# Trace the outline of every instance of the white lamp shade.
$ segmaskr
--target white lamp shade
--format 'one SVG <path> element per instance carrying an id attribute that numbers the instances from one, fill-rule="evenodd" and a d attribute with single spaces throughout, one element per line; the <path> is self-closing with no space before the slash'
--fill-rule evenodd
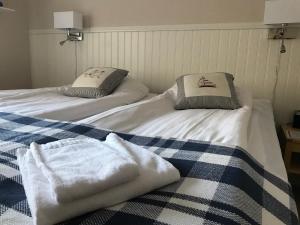
<path id="1" fill-rule="evenodd" d="M 59 29 L 71 29 L 82 30 L 83 26 L 82 23 L 83 18 L 81 13 L 73 11 L 67 11 L 65 12 L 54 12 L 54 28 Z"/>
<path id="2" fill-rule="evenodd" d="M 273 24 L 294 23 L 300 23 L 300 0 L 267 0 L 265 4 L 265 10 L 264 23 L 267 24 Z"/>

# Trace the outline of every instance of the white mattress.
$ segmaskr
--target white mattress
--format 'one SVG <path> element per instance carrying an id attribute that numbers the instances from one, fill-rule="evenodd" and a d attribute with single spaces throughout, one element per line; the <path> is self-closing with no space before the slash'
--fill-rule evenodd
<path id="1" fill-rule="evenodd" d="M 90 99 L 64 96 L 60 92 L 63 87 L 59 87 L 35 89 L 31 89 L 0 91 L 0 111 L 5 112 L 11 112 L 23 115 L 34 116 L 50 119 L 74 121 L 82 119 L 108 110 L 116 107 L 133 103 L 142 99 L 149 93 L 149 89 L 139 82 L 132 79 L 126 79 L 115 92 L 110 95 L 96 99 Z"/>
<path id="2" fill-rule="evenodd" d="M 126 106 L 115 108 L 106 112 L 78 121 L 82 123 L 92 124 L 100 128 L 110 129 L 116 131 L 148 136 L 158 136 L 166 138 L 170 138 L 191 139 L 242 147 L 246 150 L 268 170 L 287 181 L 287 177 L 276 133 L 272 108 L 270 101 L 266 100 L 253 100 L 253 104 L 246 101 L 243 108 L 239 111 L 217 110 L 190 110 L 178 111 L 174 110 L 174 103 L 164 94 L 155 97 L 151 99 Z"/>

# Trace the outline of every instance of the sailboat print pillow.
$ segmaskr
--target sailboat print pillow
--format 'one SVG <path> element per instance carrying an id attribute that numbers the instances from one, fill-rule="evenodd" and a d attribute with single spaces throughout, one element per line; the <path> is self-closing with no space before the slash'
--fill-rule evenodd
<path id="1" fill-rule="evenodd" d="M 175 109 L 179 110 L 188 109 L 229 109 L 233 110 L 234 109 L 240 108 L 236 92 L 233 81 L 235 77 L 231 74 L 219 72 L 214 73 L 210 73 L 192 74 L 184 75 L 177 79 L 177 83 L 178 89 Z"/>

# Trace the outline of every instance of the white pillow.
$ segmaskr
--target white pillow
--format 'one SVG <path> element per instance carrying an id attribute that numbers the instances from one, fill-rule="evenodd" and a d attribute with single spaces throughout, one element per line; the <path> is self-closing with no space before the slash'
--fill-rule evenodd
<path id="1" fill-rule="evenodd" d="M 241 106 L 248 106 L 252 107 L 253 103 L 253 95 L 250 89 L 243 87 L 236 86 L 236 92 L 239 102 Z"/>
<path id="2" fill-rule="evenodd" d="M 145 97 L 149 92 L 149 88 L 141 82 L 135 79 L 128 77 L 127 76 L 114 92 L 114 94 L 117 93 L 134 92 L 143 94 Z"/>

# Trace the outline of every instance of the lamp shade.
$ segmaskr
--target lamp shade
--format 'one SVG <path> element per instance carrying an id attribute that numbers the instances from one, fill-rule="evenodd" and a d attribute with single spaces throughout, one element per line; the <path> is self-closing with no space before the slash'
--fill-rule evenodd
<path id="1" fill-rule="evenodd" d="M 286 24 L 293 23 L 300 23 L 300 0 L 267 0 L 265 4 L 265 9 L 264 24 L 281 24 L 288 23 Z"/>
<path id="2" fill-rule="evenodd" d="M 54 28 L 59 29 L 72 29 L 81 30 L 83 27 L 82 22 L 83 18 L 81 13 L 73 11 L 67 11 L 65 12 L 54 12 Z"/>

